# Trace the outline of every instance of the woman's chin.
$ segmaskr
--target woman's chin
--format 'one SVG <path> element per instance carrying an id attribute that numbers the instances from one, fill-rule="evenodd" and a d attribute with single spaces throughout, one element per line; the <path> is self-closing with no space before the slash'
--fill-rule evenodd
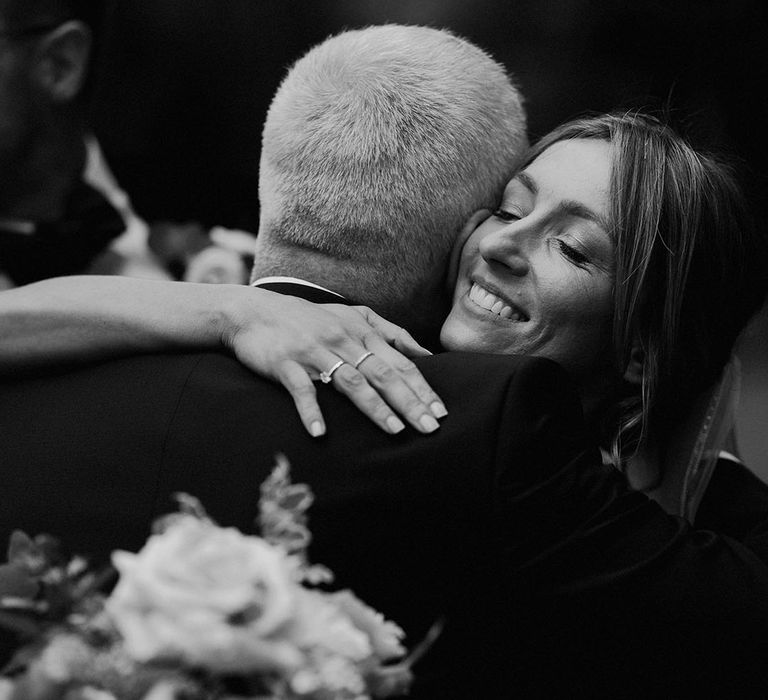
<path id="1" fill-rule="evenodd" d="M 440 342 L 442 347 L 447 351 L 467 351 L 480 350 L 477 346 L 477 331 L 469 328 L 449 315 L 448 319 L 443 323 L 440 334 Z"/>

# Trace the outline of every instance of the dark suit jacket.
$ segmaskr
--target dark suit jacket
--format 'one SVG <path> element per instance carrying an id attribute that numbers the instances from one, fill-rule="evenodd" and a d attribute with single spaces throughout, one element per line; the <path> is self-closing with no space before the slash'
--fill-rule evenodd
<path id="1" fill-rule="evenodd" d="M 384 434 L 330 387 L 317 386 L 330 434 L 318 441 L 307 437 L 287 393 L 220 354 L 138 356 L 71 372 L 7 383 L 0 394 L 0 430 L 5 478 L 0 515 L 0 538 L 15 528 L 61 535 L 76 551 L 104 559 L 116 547 L 137 549 L 144 543 L 152 518 L 173 508 L 171 493 L 184 490 L 200 498 L 216 521 L 252 532 L 259 488 L 280 450 L 291 460 L 294 480 L 309 483 L 317 497 L 310 513 L 312 559 L 333 569 L 339 586 L 347 586 L 405 628 L 413 645 L 438 616 L 448 622 L 440 642 L 417 668 L 416 696 L 438 698 L 625 696 L 740 690 L 763 683 L 761 644 L 768 639 L 768 575 L 747 550 L 709 533 L 696 533 L 626 486 L 619 474 L 603 468 L 595 450 L 585 448 L 579 403 L 566 375 L 552 362 L 535 359 L 448 354 L 419 361 L 423 373 L 451 409 L 436 435 L 424 436 L 409 430 L 395 437 Z M 340 301 L 337 297 L 313 291 L 315 301 Z M 305 295 L 306 289 L 290 286 L 278 290 Z"/>
<path id="2" fill-rule="evenodd" d="M 331 387 L 317 387 L 329 421 L 329 436 L 312 440 L 302 428 L 288 393 L 276 384 L 257 378 L 228 356 L 202 354 L 133 357 L 67 373 L 7 383 L 0 398 L 0 426 L 5 478 L 0 516 L 0 538 L 5 539 L 12 528 L 61 535 L 75 550 L 103 558 L 115 547 L 135 549 L 142 545 L 153 517 L 173 509 L 172 492 L 186 491 L 200 498 L 215 520 L 253 532 L 260 486 L 280 451 L 290 459 L 294 481 L 308 482 L 317 496 L 309 517 L 313 534 L 312 559 L 336 572 L 338 586 L 350 586 L 372 605 L 405 626 L 413 644 L 440 615 L 447 615 L 451 629 L 482 614 L 496 584 L 505 535 L 499 519 L 505 490 L 552 476 L 579 457 L 580 409 L 564 375 L 554 363 L 528 358 L 479 357 L 468 367 L 466 356 L 449 354 L 422 362 L 423 370 L 453 409 L 435 437 L 408 430 L 396 437 L 383 433 Z"/>
<path id="3" fill-rule="evenodd" d="M 603 468 L 592 449 L 583 450 L 580 409 L 567 377 L 556 364 L 540 359 L 447 354 L 418 361 L 425 375 L 451 410 L 436 434 L 427 437 L 409 429 L 399 436 L 384 435 L 331 387 L 317 386 L 330 431 L 320 441 L 307 436 L 284 389 L 257 378 L 227 356 L 203 353 L 133 357 L 65 373 L 6 382 L 0 393 L 0 424 L 4 479 L 0 517 L 0 538 L 15 528 L 61 535 L 74 550 L 104 558 L 114 547 L 136 549 L 144 543 L 152 517 L 174 508 L 169 494 L 181 490 L 199 497 L 215 519 L 252 532 L 259 486 L 280 450 L 291 460 L 294 480 L 309 483 L 318 498 L 311 509 L 312 559 L 335 570 L 338 586 L 347 586 L 406 629 L 413 645 L 439 615 L 448 618 L 445 636 L 417 669 L 416 697 L 640 697 L 654 692 L 681 698 L 691 691 L 747 696 L 767 680 L 761 651 L 768 646 L 768 578 L 764 565 L 737 544 L 707 532 L 696 532 L 626 486 L 619 475 Z"/>

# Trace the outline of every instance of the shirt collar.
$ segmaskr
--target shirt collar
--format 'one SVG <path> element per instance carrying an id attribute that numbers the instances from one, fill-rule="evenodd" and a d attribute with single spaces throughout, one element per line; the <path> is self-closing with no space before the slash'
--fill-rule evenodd
<path id="1" fill-rule="evenodd" d="M 344 298 L 341 294 L 322 286 L 299 278 L 288 276 L 269 276 L 260 278 L 252 282 L 250 286 L 258 286 L 262 284 L 275 283 L 291 283 L 315 288 L 329 293 L 339 297 Z"/>
<path id="2" fill-rule="evenodd" d="M 26 235 L 33 235 L 36 231 L 36 225 L 33 221 L 10 218 L 0 218 L 0 227 L 3 231 Z"/>

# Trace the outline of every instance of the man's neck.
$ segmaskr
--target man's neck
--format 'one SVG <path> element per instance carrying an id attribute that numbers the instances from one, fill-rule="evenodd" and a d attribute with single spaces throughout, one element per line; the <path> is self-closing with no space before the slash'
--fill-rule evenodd
<path id="1" fill-rule="evenodd" d="M 371 285 L 369 281 L 384 273 L 360 260 L 354 267 L 347 261 L 339 262 L 327 256 L 300 249 L 287 250 L 271 244 L 267 240 L 257 237 L 253 275 L 258 278 L 272 276 L 290 274 L 340 294 L 354 303 L 368 306 L 388 320 L 406 328 L 423 345 L 434 352 L 439 350 L 439 330 L 447 311 L 445 304 L 442 277 L 426 280 L 419 287 L 419 296 L 411 304 L 381 296 L 387 284 Z"/>
<path id="2" fill-rule="evenodd" d="M 260 233 L 256 238 L 256 248 L 254 252 L 254 264 L 252 270 L 252 279 L 272 277 L 288 277 L 318 286 L 353 299 L 355 294 L 350 294 L 343 270 L 343 264 L 318 252 L 296 247 L 288 247 L 272 244 Z"/>

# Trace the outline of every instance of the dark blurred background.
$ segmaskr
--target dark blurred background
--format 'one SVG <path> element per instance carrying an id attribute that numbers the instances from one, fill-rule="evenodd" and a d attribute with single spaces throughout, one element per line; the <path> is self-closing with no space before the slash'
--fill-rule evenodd
<path id="1" fill-rule="evenodd" d="M 113 170 L 140 215 L 149 220 L 190 221 L 256 231 L 258 226 L 257 183 L 261 125 L 273 93 L 289 64 L 314 44 L 341 29 L 388 22 L 425 24 L 449 28 L 482 46 L 511 70 L 526 97 L 532 141 L 562 121 L 586 112 L 639 105 L 663 110 L 700 145 L 733 151 L 742 162 L 755 213 L 761 225 L 766 221 L 768 82 L 768 53 L 763 42 L 768 33 L 768 4 L 760 0 L 639 0 L 630 3 L 605 0 L 138 0 L 108 0 L 109 13 L 94 102 L 94 126 Z M 765 312 L 745 335 L 740 347 L 743 383 L 738 429 L 740 447 L 750 465 L 768 481 L 768 317 Z"/>

